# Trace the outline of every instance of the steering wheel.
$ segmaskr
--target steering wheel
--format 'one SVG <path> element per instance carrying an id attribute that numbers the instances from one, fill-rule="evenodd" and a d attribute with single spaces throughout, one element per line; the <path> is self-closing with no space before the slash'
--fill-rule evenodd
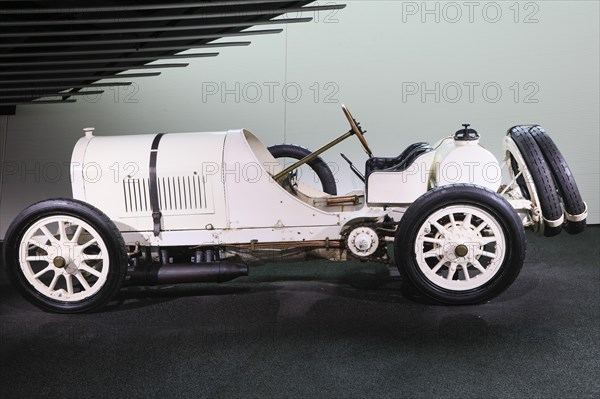
<path id="1" fill-rule="evenodd" d="M 342 104 L 342 109 L 345 115 L 348 120 L 354 134 L 357 136 L 363 147 L 369 157 L 374 156 L 364 136 L 364 132 L 360 126 L 360 124 L 355 120 L 346 106 Z"/>
<path id="2" fill-rule="evenodd" d="M 288 187 L 293 195 L 298 195 L 297 190 L 298 182 L 297 178 L 298 174 L 298 170 L 296 169 L 288 174 L 284 180 L 283 183 L 283 188 Z"/>

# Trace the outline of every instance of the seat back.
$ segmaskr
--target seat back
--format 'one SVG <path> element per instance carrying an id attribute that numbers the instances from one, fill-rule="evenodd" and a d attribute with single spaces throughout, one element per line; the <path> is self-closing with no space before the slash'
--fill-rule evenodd
<path id="1" fill-rule="evenodd" d="M 373 157 L 367 160 L 365 166 L 365 176 L 367 177 L 375 171 L 379 171 L 383 170 L 390 171 L 402 171 L 409 167 L 412 162 L 420 155 L 433 150 L 433 148 L 426 142 L 418 142 L 408 146 L 401 154 L 396 157 L 392 157 L 388 158 L 384 157 Z"/>

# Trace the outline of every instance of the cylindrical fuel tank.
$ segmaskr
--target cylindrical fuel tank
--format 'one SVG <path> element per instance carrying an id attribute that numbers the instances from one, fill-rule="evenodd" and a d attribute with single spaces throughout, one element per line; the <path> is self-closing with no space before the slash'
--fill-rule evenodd
<path id="1" fill-rule="evenodd" d="M 452 137 L 443 140 L 436 149 L 434 161 L 434 181 L 437 186 L 460 183 L 469 183 L 479 185 L 497 191 L 500 185 L 501 179 L 501 167 L 494 155 L 479 144 L 479 139 L 473 140 L 458 140 Z"/>

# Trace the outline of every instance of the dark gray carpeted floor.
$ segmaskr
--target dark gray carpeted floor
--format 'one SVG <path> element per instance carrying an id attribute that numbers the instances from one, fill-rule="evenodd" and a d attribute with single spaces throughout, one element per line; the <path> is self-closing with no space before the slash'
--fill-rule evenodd
<path id="1" fill-rule="evenodd" d="M 364 264 L 319 262 L 262 266 L 251 271 L 251 276 L 221 285 L 194 285 L 154 288 L 129 288 L 123 291 L 118 300 L 101 313 L 71 316 L 44 313 L 29 305 L 8 285 L 4 274 L 0 275 L 0 398 L 43 397 L 70 398 L 99 397 L 314 397 L 341 398 L 420 397 L 429 398 L 502 397 L 579 398 L 600 396 L 600 227 L 591 227 L 579 236 L 562 235 L 548 240 L 531 235 L 527 260 L 521 275 L 509 290 L 488 304 L 468 307 L 430 306 L 396 280 L 377 288 L 365 288 L 387 271 L 378 266 L 368 270 Z"/>

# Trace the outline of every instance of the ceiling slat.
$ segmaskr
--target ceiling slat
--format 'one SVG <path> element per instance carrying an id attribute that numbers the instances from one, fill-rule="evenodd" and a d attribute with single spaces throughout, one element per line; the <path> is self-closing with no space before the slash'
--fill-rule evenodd
<path id="1" fill-rule="evenodd" d="M 134 78 L 160 76 L 158 69 L 183 67 L 188 65 L 184 60 L 216 57 L 219 53 L 211 50 L 204 52 L 192 50 L 249 46 L 249 39 L 225 41 L 220 39 L 281 33 L 288 24 L 305 23 L 314 20 L 320 12 L 330 15 L 345 7 L 345 4 L 325 3 L 320 5 L 309 0 L 215 0 L 211 1 L 189 0 L 94 0 L 90 1 L 60 0 L 0 0 L 0 114 L 13 114 L 17 104 L 66 104 L 74 102 L 74 97 L 97 92 L 103 87 L 131 85 Z M 175 60 L 183 62 L 165 62 L 154 64 L 157 60 Z M 205 75 L 196 79 L 207 79 Z"/>
<path id="2" fill-rule="evenodd" d="M 47 86 L 38 84 L 37 87 L 32 87 L 28 85 L 22 86 L 17 86 L 5 88 L 1 89 L 0 93 L 23 92 L 29 91 L 29 92 L 49 90 L 59 91 L 63 90 L 72 89 L 91 88 L 102 87 L 130 86 L 133 82 L 109 82 L 105 83 L 93 83 L 86 85 L 67 85 L 69 84 L 61 85 L 47 85 Z"/>
<path id="3" fill-rule="evenodd" d="M 126 58 L 97 58 L 81 60 L 73 59 L 69 59 L 58 61 L 37 61 L 34 66 L 70 65 L 83 64 L 113 63 L 126 62 L 132 62 L 143 61 L 148 62 L 157 60 L 178 59 L 198 58 L 215 57 L 220 53 L 196 53 L 194 54 L 173 55 L 163 56 L 133 57 Z M 18 67 L 31 65 L 31 62 L 4 63 L 0 62 L 0 67 Z"/>
<path id="4" fill-rule="evenodd" d="M 44 74 L 83 73 L 93 71 L 119 71 L 137 69 L 153 69 L 176 68 L 180 68 L 188 66 L 188 63 L 172 63 L 168 64 L 141 65 L 129 66 L 101 67 L 68 69 L 51 69 L 27 70 L 5 71 L 0 71 L 0 76 L 13 76 L 35 74 Z"/>
<path id="5" fill-rule="evenodd" d="M 220 12 L 185 15 L 164 15 L 115 18 L 114 15 L 101 18 L 53 19 L 55 20 L 31 20 L 13 21 L 1 22 L 6 26 L 29 26 L 42 25 L 46 26 L 55 25 L 71 25 L 94 24 L 115 24 L 165 21 L 188 20 L 236 18 L 263 16 L 274 16 L 292 12 L 307 12 L 330 11 L 339 10 L 345 8 L 345 5 L 326 5 L 324 6 L 298 7 L 283 9 L 271 9 L 244 11 Z"/>
<path id="6" fill-rule="evenodd" d="M 32 50 L 25 52 L 0 54 L 0 59 L 8 58 L 43 57 L 63 56 L 90 55 L 109 54 L 130 53 L 167 52 L 176 52 L 194 49 L 207 48 L 216 48 L 240 46 L 247 46 L 252 43 L 249 41 L 239 41 L 237 42 L 231 42 L 213 43 L 190 45 L 165 46 L 157 47 L 151 47 L 135 48 L 131 47 L 125 48 L 95 49 L 90 49 L 63 51 L 36 51 Z"/>
<path id="7" fill-rule="evenodd" d="M 0 107 L 5 106 L 26 105 L 47 104 L 57 104 L 74 103 L 77 101 L 73 99 L 68 99 L 66 100 L 39 100 L 31 101 L 25 102 L 27 101 L 7 102 L 0 102 Z"/>
<path id="8" fill-rule="evenodd" d="M 144 38 L 140 38 L 88 40 L 84 39 L 65 41 L 31 42 L 9 43 L 0 43 L 0 48 L 20 48 L 24 47 L 28 48 L 51 47 L 71 46 L 84 45 L 88 46 L 97 45 L 108 45 L 134 43 L 140 44 L 145 43 L 168 42 L 204 39 L 217 39 L 223 37 L 246 36 L 257 35 L 276 34 L 281 33 L 284 29 L 271 29 L 267 30 L 259 30 L 239 32 L 233 32 L 217 34 L 206 34 L 182 36 L 148 37 Z"/>
<path id="9" fill-rule="evenodd" d="M 244 1 L 237 0 L 233 1 L 215 1 L 211 2 L 203 1 L 193 1 L 187 2 L 134 5 L 105 6 L 101 7 L 96 6 L 82 7 L 73 7 L 65 8 L 51 7 L 39 9 L 24 8 L 18 9 L 11 9 L 3 10 L 0 14 L 12 15 L 16 14 L 49 13 L 67 13 L 96 12 L 117 12 L 134 11 L 157 10 L 174 9 L 183 8 L 187 9 L 194 8 L 220 7 L 233 6 L 262 5 L 270 3 L 290 3 L 290 0 L 246 0 Z"/>
<path id="10" fill-rule="evenodd" d="M 97 29 L 75 30 L 53 31 L 38 32 L 38 31 L 13 32 L 9 33 L 0 33 L 0 38 L 8 38 L 23 37 L 27 38 L 36 37 L 82 36 L 83 35 L 96 35 L 100 34 L 105 35 L 133 33 L 140 33 L 166 31 L 204 30 L 238 27 L 248 28 L 252 26 L 265 25 L 302 23 L 313 21 L 311 17 L 299 18 L 281 19 L 265 21 L 246 22 L 217 23 L 188 25 L 180 26 L 146 27 L 111 29 Z"/>
<path id="11" fill-rule="evenodd" d="M 56 83 L 69 81 L 74 82 L 81 82 L 93 80 L 95 81 L 104 79 L 135 78 L 160 76 L 161 72 L 150 72 L 146 73 L 115 74 L 101 75 L 88 75 L 72 77 L 50 78 L 27 78 L 3 80 L 0 80 L 0 85 L 13 84 L 19 84 L 28 83 L 32 84 L 52 82 L 56 82 Z"/>
<path id="12" fill-rule="evenodd" d="M 5 95 L 0 92 L 0 101 L 7 99 L 20 99 L 35 98 L 58 97 L 85 96 L 86 95 L 97 95 L 105 92 L 101 90 L 97 90 L 95 91 L 83 91 L 68 93 L 59 93 L 55 92 L 41 93 L 32 93 L 24 94 L 26 93 L 17 94 L 13 94 Z"/>

